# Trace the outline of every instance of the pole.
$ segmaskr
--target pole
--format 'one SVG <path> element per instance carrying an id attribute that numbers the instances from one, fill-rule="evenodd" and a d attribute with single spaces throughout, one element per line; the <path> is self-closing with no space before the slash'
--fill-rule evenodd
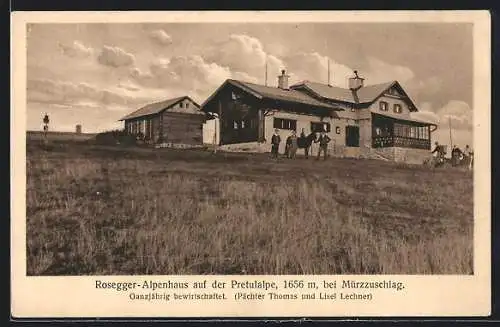
<path id="1" fill-rule="evenodd" d="M 217 128 L 218 122 L 217 115 L 215 115 L 214 122 L 214 153 L 218 152 L 217 151 Z"/>
<path id="2" fill-rule="evenodd" d="M 449 117 L 449 127 L 450 143 L 450 152 L 452 148 L 453 147 L 452 138 L 451 123 L 451 117 Z M 451 151 L 450 154 L 451 156 Z"/>
<path id="3" fill-rule="evenodd" d="M 268 84 L 268 65 L 267 58 L 266 56 L 265 67 L 265 86 L 269 85 Z"/>
<path id="4" fill-rule="evenodd" d="M 330 61 L 328 57 L 328 85 L 330 85 Z"/>

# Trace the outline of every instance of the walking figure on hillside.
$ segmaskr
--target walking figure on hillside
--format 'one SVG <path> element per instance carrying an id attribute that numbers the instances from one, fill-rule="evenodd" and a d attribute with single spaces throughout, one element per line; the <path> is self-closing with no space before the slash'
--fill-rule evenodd
<path id="1" fill-rule="evenodd" d="M 464 153 L 465 156 L 467 161 L 466 162 L 467 168 L 470 170 L 472 170 L 473 166 L 473 159 L 474 155 L 473 150 L 468 146 L 470 145 L 466 145 Z"/>
<path id="2" fill-rule="evenodd" d="M 49 117 L 46 113 L 43 119 L 43 124 L 44 124 L 43 128 L 44 132 L 43 136 L 44 138 L 44 142 L 47 143 L 48 141 L 48 135 L 47 135 L 49 128 L 49 121 L 50 123 Z"/>
<path id="3" fill-rule="evenodd" d="M 327 154 L 328 146 L 328 145 L 331 140 L 329 136 L 323 131 L 322 131 L 317 141 L 319 143 L 319 147 L 318 151 L 317 160 L 319 160 L 322 152 L 323 152 L 324 156 L 324 160 L 328 159 L 327 158 L 328 152 Z"/>
<path id="4" fill-rule="evenodd" d="M 279 134 L 279 130 L 277 129 L 276 129 L 272 137 L 271 142 L 272 145 L 271 152 L 272 157 L 278 159 L 279 150 L 279 146 L 281 142 L 281 138 Z"/>
<path id="5" fill-rule="evenodd" d="M 287 138 L 287 146 L 288 150 L 287 157 L 290 159 L 294 159 L 296 156 L 296 154 L 298 146 L 298 139 L 296 133 L 296 131 L 292 131 L 291 135 Z"/>

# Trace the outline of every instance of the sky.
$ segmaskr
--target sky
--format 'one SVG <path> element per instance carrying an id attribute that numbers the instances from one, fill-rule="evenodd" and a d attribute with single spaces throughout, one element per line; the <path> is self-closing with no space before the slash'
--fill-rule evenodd
<path id="1" fill-rule="evenodd" d="M 328 62 L 330 62 L 330 84 L 346 88 L 348 79 L 356 69 L 365 80 L 365 84 L 375 84 L 395 80 L 400 82 L 419 109 L 418 116 L 440 123 L 440 127 L 434 134 L 434 139 L 449 145 L 449 124 L 451 120 L 453 142 L 461 146 L 472 144 L 473 50 L 472 25 L 467 23 L 255 23 L 230 24 L 226 23 L 129 23 L 51 24 L 29 24 L 27 34 L 27 130 L 42 130 L 42 117 L 47 112 L 51 119 L 50 130 L 74 131 L 77 124 L 81 124 L 84 132 L 97 132 L 124 127 L 120 118 L 148 103 L 173 97 L 188 95 L 201 105 L 228 77 L 261 84 L 266 83 L 265 62 L 268 67 L 267 81 L 269 86 L 275 86 L 281 69 L 287 69 L 291 84 L 304 80 L 328 83 Z"/>

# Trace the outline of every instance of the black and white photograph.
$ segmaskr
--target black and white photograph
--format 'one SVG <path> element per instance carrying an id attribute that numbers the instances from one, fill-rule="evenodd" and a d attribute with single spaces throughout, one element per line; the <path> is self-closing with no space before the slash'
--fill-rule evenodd
<path id="1" fill-rule="evenodd" d="M 128 318 L 359 317 L 417 317 L 488 316 L 491 312 L 491 180 L 490 151 L 491 63 L 490 14 L 485 11 L 402 11 L 158 12 L 17 12 L 12 14 L 11 89 L 11 311 L 14 318 Z"/>
<path id="2" fill-rule="evenodd" d="M 410 22 L 351 23 L 347 22 L 241 23 L 148 22 L 140 23 L 29 23 L 26 28 L 26 268 L 28 276 L 142 275 L 331 275 L 343 274 L 474 275 L 474 145 L 473 122 L 473 105 L 473 27 L 472 23 Z"/>

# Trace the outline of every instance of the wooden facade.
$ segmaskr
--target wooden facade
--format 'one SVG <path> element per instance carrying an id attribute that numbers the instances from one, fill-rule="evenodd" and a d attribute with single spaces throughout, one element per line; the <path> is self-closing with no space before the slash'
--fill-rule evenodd
<path id="1" fill-rule="evenodd" d="M 253 95 L 243 89 L 231 84 L 228 84 L 218 90 L 210 100 L 203 105 L 202 111 L 217 113 L 220 120 L 220 144 L 233 144 L 249 142 L 266 142 L 270 135 L 270 131 L 276 128 L 280 129 L 289 130 L 289 128 L 275 126 L 274 121 L 269 122 L 269 117 L 274 115 L 277 112 L 286 112 L 293 115 L 308 117 L 329 117 L 335 116 L 335 108 L 327 105 L 323 106 L 308 105 L 303 103 L 293 101 L 293 99 L 273 98 L 264 97 L 260 98 Z"/>
<path id="2" fill-rule="evenodd" d="M 430 125 L 409 121 L 405 121 L 383 116 L 382 115 L 372 114 L 372 148 L 393 147 L 424 149 L 431 150 L 431 134 Z"/>
<path id="3" fill-rule="evenodd" d="M 390 148 L 406 149 L 405 156 L 410 157 L 409 151 L 415 150 L 416 157 L 423 156 L 423 153 L 431 148 L 431 134 L 434 130 L 435 124 L 415 119 L 410 114 L 417 111 L 416 107 L 397 81 L 365 87 L 360 83 L 359 89 L 353 90 L 332 87 L 324 85 L 310 87 L 311 83 L 293 86 L 289 89 L 264 86 L 240 81 L 228 80 L 201 106 L 203 111 L 218 114 L 220 124 L 218 129 L 219 145 L 255 142 L 268 143 L 274 130 L 278 129 L 284 140 L 292 131 L 311 133 L 322 129 L 332 138 L 331 147 L 337 153 L 343 151 L 365 153 Z M 311 99 L 309 104 L 307 99 Z"/>
<path id="4" fill-rule="evenodd" d="M 177 101 L 166 101 L 164 106 L 160 103 L 154 109 L 149 108 L 147 112 L 141 113 L 140 110 L 122 119 L 125 123 L 125 130 L 129 133 L 137 136 L 149 144 L 168 143 L 195 145 L 201 145 L 203 141 L 202 127 L 205 120 L 205 115 L 199 109 L 199 105 L 188 97 L 173 99 Z"/>

